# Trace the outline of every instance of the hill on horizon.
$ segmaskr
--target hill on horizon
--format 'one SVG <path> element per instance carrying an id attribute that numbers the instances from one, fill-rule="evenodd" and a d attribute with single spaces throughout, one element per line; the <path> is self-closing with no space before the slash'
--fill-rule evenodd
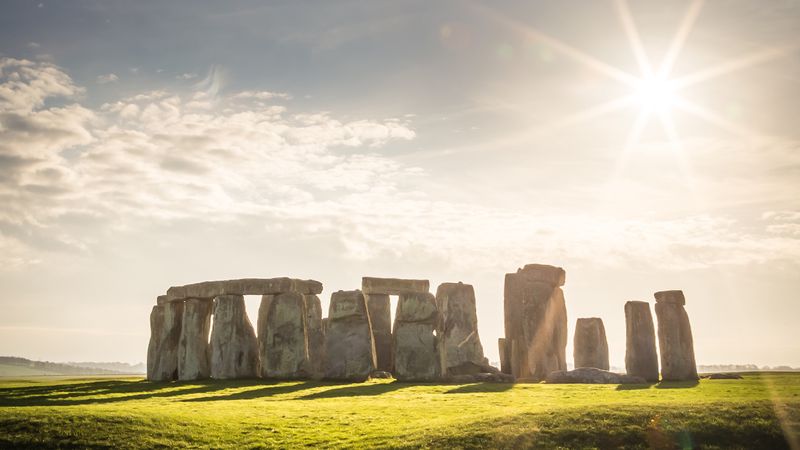
<path id="1" fill-rule="evenodd" d="M 147 370 L 143 362 L 135 365 L 118 362 L 77 362 L 61 363 L 45 361 L 36 361 L 21 357 L 7 356 L 0 356 L 0 377 L 19 376 L 77 375 L 110 375 L 133 374 L 143 374 Z"/>

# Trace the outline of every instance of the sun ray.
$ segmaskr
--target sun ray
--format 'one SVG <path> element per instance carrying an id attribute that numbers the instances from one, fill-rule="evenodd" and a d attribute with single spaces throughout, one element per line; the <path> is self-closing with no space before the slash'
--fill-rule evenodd
<path id="1" fill-rule="evenodd" d="M 614 0 L 618 15 L 628 39 L 641 73 L 643 77 L 648 78 L 654 76 L 652 67 L 645 51 L 639 34 L 626 0 Z"/>
<path id="2" fill-rule="evenodd" d="M 743 126 L 730 122 L 704 107 L 693 102 L 687 100 L 680 97 L 676 97 L 674 103 L 675 107 L 685 112 L 696 116 L 710 123 L 715 125 L 724 130 L 751 141 L 757 134 Z"/>
<path id="3" fill-rule="evenodd" d="M 702 0 L 693 0 L 687 9 L 686 13 L 670 46 L 659 68 L 658 76 L 665 79 L 669 77 L 680 53 L 701 11 L 704 1 Z"/>
<path id="4" fill-rule="evenodd" d="M 675 84 L 677 88 L 683 88 L 740 70 L 791 54 L 800 49 L 800 44 L 799 44 L 766 49 L 748 54 L 722 63 L 716 66 L 704 69 L 695 73 L 680 77 L 675 80 Z"/>
<path id="5" fill-rule="evenodd" d="M 633 149 L 639 142 L 642 133 L 649 120 L 651 113 L 651 111 L 647 109 L 641 109 L 632 128 L 627 137 L 625 145 L 622 152 L 617 159 L 612 179 L 616 179 L 620 177 L 626 166 Z"/>
<path id="6" fill-rule="evenodd" d="M 631 85 L 636 83 L 637 77 L 611 65 L 601 61 L 573 47 L 530 26 L 518 21 L 512 19 L 490 8 L 476 3 L 472 3 L 473 7 L 486 17 L 490 17 L 525 37 L 545 45 L 565 56 L 595 71 L 621 82 Z"/>
<path id="7" fill-rule="evenodd" d="M 686 184 L 691 190 L 695 190 L 695 186 L 694 179 L 690 165 L 681 140 L 671 116 L 666 112 L 661 111 L 658 115 L 662 128 L 667 135 L 669 145 L 673 154 L 676 158 Z M 699 199 L 695 198 L 695 203 L 699 206 Z"/>

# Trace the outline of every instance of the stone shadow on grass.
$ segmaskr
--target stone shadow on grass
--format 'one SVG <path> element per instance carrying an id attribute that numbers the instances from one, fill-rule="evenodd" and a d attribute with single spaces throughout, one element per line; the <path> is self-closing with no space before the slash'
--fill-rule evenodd
<path id="1" fill-rule="evenodd" d="M 695 387 L 699 385 L 699 380 L 690 380 L 688 381 L 662 381 L 654 386 L 658 389 L 676 389 L 691 388 Z"/>
<path id="2" fill-rule="evenodd" d="M 658 384 L 655 382 L 646 382 L 648 383 L 626 384 L 619 384 L 616 388 L 617 391 L 635 390 L 649 389 Z"/>
<path id="3" fill-rule="evenodd" d="M 447 391 L 444 393 L 446 394 L 481 393 L 504 392 L 511 389 L 514 385 L 513 383 L 492 383 L 489 382 L 485 383 L 478 383 L 463 385 Z"/>
<path id="4" fill-rule="evenodd" d="M 372 396 L 384 394 L 415 385 L 413 384 L 394 381 L 389 383 L 354 385 L 348 385 L 340 388 L 336 388 L 310 394 L 300 397 L 301 400 L 310 400 L 326 398 L 351 397 L 362 396 Z"/>
<path id="5" fill-rule="evenodd" d="M 183 402 L 200 402 L 213 401 L 236 400 L 243 400 L 260 398 L 296 392 L 312 388 L 321 386 L 320 382 L 308 381 L 291 384 L 284 382 L 272 382 L 269 384 L 257 383 L 264 386 L 260 388 L 237 392 L 226 395 L 213 395 L 195 398 L 180 400 Z"/>
<path id="6" fill-rule="evenodd" d="M 188 382 L 168 382 L 128 381 L 112 380 L 110 381 L 95 381 L 83 383 L 74 383 L 54 384 L 46 386 L 7 388 L 0 389 L 0 406 L 60 406 L 102 404 L 154 398 L 170 397 L 214 391 L 228 387 L 232 384 L 221 381 L 208 380 Z M 235 386 L 239 386 L 257 382 L 257 380 L 240 380 Z"/>

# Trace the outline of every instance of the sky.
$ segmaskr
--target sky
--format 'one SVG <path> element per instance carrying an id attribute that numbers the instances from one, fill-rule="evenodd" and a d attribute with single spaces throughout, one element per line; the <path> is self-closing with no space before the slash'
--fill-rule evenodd
<path id="1" fill-rule="evenodd" d="M 800 365 L 796 321 L 800 314 L 800 35 L 800 2 L 789 0 L 627 1 L 374 1 L 248 2 L 79 0 L 68 2 L 9 0 L 0 11 L 0 354 L 56 361 L 145 361 L 150 308 L 169 286 L 214 279 L 286 276 L 321 280 L 324 310 L 332 292 L 359 288 L 362 275 L 430 279 L 433 292 L 439 283 L 461 281 L 475 286 L 480 337 L 489 360 L 498 361 L 497 338 L 503 335 L 503 276 L 530 262 L 565 267 L 570 344 L 577 317 L 601 317 L 606 325 L 612 366 L 624 366 L 626 300 L 653 301 L 654 291 L 683 289 L 699 364 Z M 255 321 L 259 298 L 246 298 L 251 320 Z"/>

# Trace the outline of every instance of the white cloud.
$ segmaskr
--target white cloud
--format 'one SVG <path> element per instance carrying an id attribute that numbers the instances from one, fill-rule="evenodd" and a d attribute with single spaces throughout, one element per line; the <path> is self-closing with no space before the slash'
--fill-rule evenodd
<path id="1" fill-rule="evenodd" d="M 96 82 L 99 84 L 106 84 L 115 82 L 119 80 L 119 78 L 116 74 L 112 73 L 100 75 L 96 78 Z"/>
<path id="2" fill-rule="evenodd" d="M 282 99 L 287 100 L 292 98 L 289 94 L 280 92 L 260 91 L 256 91 L 248 90 L 250 91 L 245 91 L 235 94 L 232 98 L 236 99 L 257 100 L 261 100 Z"/>
<path id="3" fill-rule="evenodd" d="M 194 73 L 182 73 L 184 74 L 177 75 L 175 78 L 179 80 L 190 80 L 198 77 L 198 74 Z"/>

